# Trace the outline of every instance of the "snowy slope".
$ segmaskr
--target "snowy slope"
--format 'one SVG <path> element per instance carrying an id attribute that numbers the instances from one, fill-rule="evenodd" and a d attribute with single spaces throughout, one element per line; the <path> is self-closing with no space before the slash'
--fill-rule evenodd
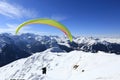
<path id="1" fill-rule="evenodd" d="M 31 56 L 27 58 L 21 59 L 13 62 L 7 65 L 0 68 L 0 80 L 20 79 L 31 80 L 120 80 L 120 57 L 119 55 L 111 54 L 107 54 L 103 52 L 99 52 L 96 54 L 89 53 L 91 52 L 73 51 L 72 52 L 65 54 L 67 53 L 56 53 L 48 52 L 48 50 L 43 52 L 34 54 Z M 46 75 L 42 74 L 42 69 L 43 67 L 47 67 L 47 73 Z M 78 65 L 78 68 L 74 69 L 73 67 L 76 65 Z"/>

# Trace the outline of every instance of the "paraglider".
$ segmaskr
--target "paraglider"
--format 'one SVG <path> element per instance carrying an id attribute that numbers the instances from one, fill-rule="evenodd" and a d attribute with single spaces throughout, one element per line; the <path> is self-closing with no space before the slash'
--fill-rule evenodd
<path id="1" fill-rule="evenodd" d="M 67 36 L 72 43 L 72 36 L 69 30 L 62 24 L 54 20 L 50 19 L 32 19 L 34 20 L 30 20 L 23 23 L 19 25 L 16 31 L 16 35 L 18 33 L 21 28 L 27 25 L 34 24 L 44 24 L 49 25 L 55 27 L 59 29 L 65 33 L 66 36 L 67 34 Z"/>

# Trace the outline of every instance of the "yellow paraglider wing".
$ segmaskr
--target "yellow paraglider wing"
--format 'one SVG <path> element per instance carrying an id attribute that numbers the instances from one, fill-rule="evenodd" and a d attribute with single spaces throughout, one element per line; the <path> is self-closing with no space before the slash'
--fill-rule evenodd
<path id="1" fill-rule="evenodd" d="M 19 25 L 16 31 L 16 35 L 22 27 L 27 25 L 34 24 L 46 24 L 57 28 L 64 32 L 72 43 L 72 36 L 69 30 L 62 24 L 54 20 L 48 19 L 33 19 L 35 20 L 30 20 L 23 23 Z"/>

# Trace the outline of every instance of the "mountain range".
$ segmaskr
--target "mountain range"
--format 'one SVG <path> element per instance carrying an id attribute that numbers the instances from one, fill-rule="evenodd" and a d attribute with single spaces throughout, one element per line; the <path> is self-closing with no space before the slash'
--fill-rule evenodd
<path id="1" fill-rule="evenodd" d="M 14 35 L 7 33 L 2 33 L 4 34 L 0 34 L 0 67 L 1 67 L 7 64 L 19 59 L 28 57 L 37 52 L 41 52 L 49 50 L 52 52 L 57 52 L 62 53 L 74 51 L 74 50 L 87 52 L 96 53 L 99 51 L 102 51 L 110 54 L 114 53 L 118 55 L 120 54 L 120 38 L 103 38 L 87 37 L 83 37 L 77 36 L 79 37 L 73 37 L 73 42 L 70 42 L 67 37 L 63 36 L 62 37 L 58 36 L 47 36 L 39 35 L 28 33 L 23 34 L 19 35 Z"/>

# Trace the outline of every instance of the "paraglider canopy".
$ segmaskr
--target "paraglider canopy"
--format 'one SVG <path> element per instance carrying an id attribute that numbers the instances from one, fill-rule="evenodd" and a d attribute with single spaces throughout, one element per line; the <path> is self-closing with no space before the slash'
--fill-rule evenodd
<path id="1" fill-rule="evenodd" d="M 29 20 L 25 22 L 24 22 L 18 26 L 17 30 L 16 31 L 16 35 L 18 33 L 21 28 L 27 25 L 34 24 L 44 24 L 49 25 L 55 27 L 59 29 L 63 32 L 66 34 L 64 35 L 68 35 L 67 36 L 72 43 L 72 36 L 70 32 L 67 28 L 68 27 L 66 27 L 62 24 L 61 23 L 51 19 L 32 19 L 34 20 Z"/>

